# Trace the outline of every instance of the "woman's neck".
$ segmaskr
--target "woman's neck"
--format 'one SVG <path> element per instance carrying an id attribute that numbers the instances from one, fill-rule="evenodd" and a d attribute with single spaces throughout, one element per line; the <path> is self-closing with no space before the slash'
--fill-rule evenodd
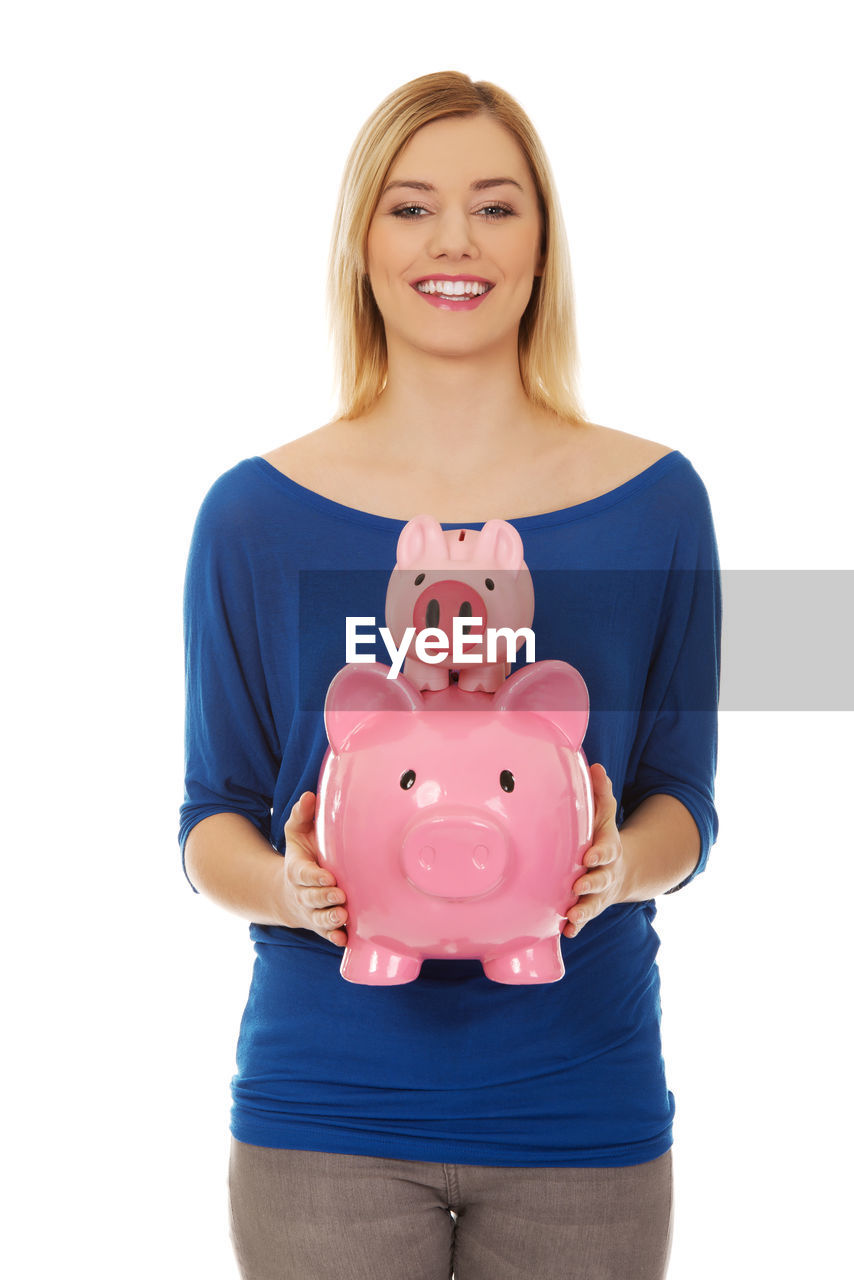
<path id="1" fill-rule="evenodd" d="M 389 463 L 417 460 L 420 468 L 440 474 L 451 465 L 456 474 L 474 473 L 485 465 L 526 454 L 561 427 L 557 416 L 534 406 L 525 394 L 516 365 L 455 361 L 444 357 L 421 359 L 403 373 L 390 368 L 386 388 L 372 407 L 359 419 L 361 435 L 371 437 L 372 444 Z"/>

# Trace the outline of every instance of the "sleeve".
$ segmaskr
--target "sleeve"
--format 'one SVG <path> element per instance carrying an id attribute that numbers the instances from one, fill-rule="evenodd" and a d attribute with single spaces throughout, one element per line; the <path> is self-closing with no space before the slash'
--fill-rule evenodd
<path id="1" fill-rule="evenodd" d="M 228 473 L 209 490 L 196 519 L 186 569 L 183 603 L 185 667 L 185 791 L 180 813 L 179 842 L 186 876 L 185 845 L 191 828 L 202 819 L 218 812 L 233 812 L 246 817 L 269 839 L 279 750 L 261 657 L 251 551 L 252 539 L 246 535 L 252 512 L 228 487 Z"/>
<path id="2" fill-rule="evenodd" d="M 679 799 L 692 814 L 700 835 L 701 849 L 696 866 L 688 877 L 668 892 L 680 890 L 705 868 L 710 850 L 718 835 L 718 819 L 714 801 L 714 781 L 717 761 L 718 715 L 722 610 L 719 561 L 712 515 L 705 488 L 695 472 L 696 493 L 680 519 L 672 565 L 667 574 L 658 633 L 644 692 L 637 736 L 630 756 L 622 798 L 621 822 L 648 797 L 659 792 Z"/>

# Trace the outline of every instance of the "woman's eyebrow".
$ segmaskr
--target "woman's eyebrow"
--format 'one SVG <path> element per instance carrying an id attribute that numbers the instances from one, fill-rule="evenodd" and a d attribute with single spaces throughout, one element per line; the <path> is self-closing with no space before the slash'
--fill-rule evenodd
<path id="1" fill-rule="evenodd" d="M 510 177 L 495 177 L 476 180 L 470 184 L 471 191 L 479 191 L 502 185 L 515 185 L 519 190 L 523 190 L 522 185 Z M 383 195 L 391 189 L 401 187 L 411 188 L 435 193 L 436 189 L 432 184 L 416 180 L 396 180 L 387 184 L 383 191 Z"/>

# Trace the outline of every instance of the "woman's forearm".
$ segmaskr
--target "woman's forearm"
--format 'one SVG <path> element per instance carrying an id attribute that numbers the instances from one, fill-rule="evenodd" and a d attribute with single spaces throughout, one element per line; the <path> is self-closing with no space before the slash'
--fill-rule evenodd
<path id="1" fill-rule="evenodd" d="M 686 879 L 696 867 L 701 851 L 701 841 L 697 826 L 689 810 L 674 796 L 657 793 L 644 800 L 619 829 L 622 849 L 624 887 L 619 900 L 632 902 L 645 901 L 668 891 Z"/>
<path id="2" fill-rule="evenodd" d="M 248 819 L 238 814 L 225 812 L 204 818 L 192 828 L 185 846 L 185 864 L 190 882 L 201 892 L 228 910 L 259 924 L 293 926 L 287 916 L 283 858 Z"/>
<path id="3" fill-rule="evenodd" d="M 190 882 L 202 893 L 226 909 L 259 924 L 302 927 L 289 909 L 283 858 L 249 820 L 239 814 L 217 813 L 195 824 L 185 845 L 185 864 Z M 698 829 L 688 809 L 675 797 L 657 793 L 641 803 L 620 828 L 622 883 L 618 901 L 645 901 L 665 892 L 685 880 L 696 867 L 701 847 Z"/>

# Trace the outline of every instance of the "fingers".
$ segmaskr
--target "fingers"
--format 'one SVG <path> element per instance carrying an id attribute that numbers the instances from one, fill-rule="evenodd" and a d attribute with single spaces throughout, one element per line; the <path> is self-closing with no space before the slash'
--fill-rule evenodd
<path id="1" fill-rule="evenodd" d="M 340 945 L 346 945 L 347 933 L 342 933 L 341 926 L 345 925 L 348 919 L 348 913 L 345 906 L 346 900 L 344 892 L 338 887 L 309 890 L 305 893 L 315 909 L 313 913 L 315 922 L 313 926 L 317 932 L 328 932 L 331 940 Z M 343 938 L 343 942 L 332 935 L 337 931 Z"/>
<path id="2" fill-rule="evenodd" d="M 590 767 L 590 772 L 595 808 L 594 824 L 596 828 L 615 819 L 617 806 L 609 776 L 601 764 L 597 763 Z"/>
<path id="3" fill-rule="evenodd" d="M 583 856 L 583 863 L 586 868 L 604 867 L 614 863 L 619 855 L 621 847 L 618 830 L 614 826 L 613 831 L 602 833 L 599 839 L 591 845 Z"/>
<path id="4" fill-rule="evenodd" d="M 320 887 L 316 869 L 310 861 L 306 860 L 305 865 L 299 869 L 308 878 L 301 881 L 297 890 L 298 897 L 311 929 L 338 945 L 346 945 L 347 935 L 342 928 L 350 918 L 346 906 L 346 896 L 343 890 L 335 885 L 331 880 Z"/>
<path id="5" fill-rule="evenodd" d="M 347 935 L 343 928 L 347 921 L 347 912 L 342 907 L 334 910 L 315 913 L 314 930 L 319 933 L 324 933 L 337 945 L 346 945 Z"/>
<path id="6" fill-rule="evenodd" d="M 311 792 L 304 792 L 293 806 L 285 826 L 285 834 L 305 834 L 311 831 L 314 823 L 314 816 L 316 796 Z"/>
<path id="7" fill-rule="evenodd" d="M 329 871 L 320 867 L 312 842 L 314 833 L 315 795 L 305 791 L 294 805 L 284 828 L 287 851 L 295 883 L 302 885 L 334 885 L 335 879 Z"/>
<path id="8" fill-rule="evenodd" d="M 567 912 L 567 923 L 563 930 L 566 937 L 575 937 L 583 926 L 607 908 L 614 900 L 622 847 L 616 820 L 617 807 L 610 779 L 604 767 L 598 762 L 589 767 L 594 801 L 593 840 L 582 860 L 585 871 L 572 887 L 579 901 Z"/>
<path id="9" fill-rule="evenodd" d="M 573 887 L 573 891 L 579 898 L 604 894 L 615 883 L 616 877 L 614 871 L 609 868 L 603 868 L 592 873 L 586 873 L 576 881 Z"/>
<path id="10" fill-rule="evenodd" d="M 295 889 L 300 908 L 306 919 L 307 927 L 339 946 L 346 946 L 348 938 L 343 927 L 349 918 L 345 907 L 346 895 L 337 885 L 333 873 L 320 866 L 314 853 L 306 847 L 305 837 L 313 835 L 316 801 L 315 793 L 304 792 L 293 807 L 285 827 L 287 848 L 286 871 Z"/>
<path id="11" fill-rule="evenodd" d="M 592 765 L 590 771 L 595 805 L 592 843 L 584 855 L 583 862 L 586 868 L 609 865 L 615 862 L 620 855 L 621 845 L 616 819 L 617 807 L 610 780 L 603 766 L 599 763 Z"/>
<path id="12" fill-rule="evenodd" d="M 593 873 L 584 873 L 575 883 L 573 890 L 579 899 L 567 914 L 567 922 L 562 931 L 567 937 L 575 937 L 583 926 L 603 911 L 610 901 L 608 891 L 614 883 L 615 877 L 611 869 L 603 868 Z"/>

